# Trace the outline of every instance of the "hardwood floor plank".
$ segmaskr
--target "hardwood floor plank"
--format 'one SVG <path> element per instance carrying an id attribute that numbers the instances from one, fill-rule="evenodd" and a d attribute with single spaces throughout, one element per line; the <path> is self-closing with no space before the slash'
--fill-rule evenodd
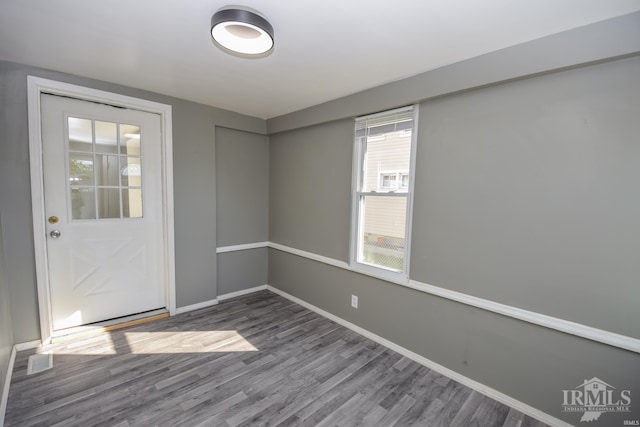
<path id="1" fill-rule="evenodd" d="M 151 322 L 105 332 L 99 335 L 71 337 L 43 348 L 20 352 L 15 360 L 5 422 L 6 426 L 116 426 L 120 427 L 155 426 L 334 426 L 427 426 L 472 425 L 518 427 L 539 427 L 543 424 L 488 398 L 300 306 L 268 291 L 263 291 L 225 301 L 219 305 Z M 39 352 L 52 352 L 54 368 L 35 375 L 26 375 L 28 357 Z"/>
<path id="2" fill-rule="evenodd" d="M 324 427 L 335 426 L 340 425 L 345 422 L 346 414 L 350 413 L 350 408 L 357 407 L 358 403 L 362 400 L 362 393 L 356 393 L 347 400 L 330 414 L 318 423 L 315 425 L 318 427 Z"/>
<path id="3" fill-rule="evenodd" d="M 470 425 L 470 421 L 477 409 L 483 401 L 484 396 L 479 393 L 475 391 L 472 391 L 463 402 L 455 412 L 455 415 L 451 421 L 450 425 L 455 426 L 466 426 Z M 452 404 L 455 405 L 456 400 L 452 400 Z M 458 403 L 461 399 L 457 399 Z"/>
<path id="4" fill-rule="evenodd" d="M 444 405 L 438 397 L 442 395 L 446 395 L 447 386 L 452 382 L 447 380 L 443 385 L 442 376 L 434 371 L 429 371 L 416 385 L 409 394 L 421 404 L 412 406 L 400 419 L 397 424 L 402 426 L 409 425 L 430 425 L 425 422 L 433 417 L 438 413 L 434 410 L 441 408 Z"/>
<path id="5" fill-rule="evenodd" d="M 520 427 L 522 423 L 522 420 L 524 416 L 523 414 L 511 408 L 508 408 L 508 411 L 507 416 L 502 425 L 502 427 Z"/>
<path id="6" fill-rule="evenodd" d="M 494 400 L 484 396 L 484 397 L 478 406 L 470 421 L 469 426 L 475 426 L 490 425 L 503 426 L 508 414 L 510 408 L 500 404 Z"/>
<path id="7" fill-rule="evenodd" d="M 386 414 L 376 425 L 378 427 L 392 426 L 395 425 L 405 412 L 409 410 L 416 402 L 416 400 L 405 394 L 395 405 L 388 410 Z"/>
<path id="8" fill-rule="evenodd" d="M 382 408 L 389 410 L 401 399 L 406 395 L 413 385 L 418 379 L 426 374 L 428 370 L 420 366 L 416 363 L 412 363 L 406 367 L 403 371 L 399 371 L 395 373 L 380 390 L 378 394 L 385 398 L 378 403 Z"/>

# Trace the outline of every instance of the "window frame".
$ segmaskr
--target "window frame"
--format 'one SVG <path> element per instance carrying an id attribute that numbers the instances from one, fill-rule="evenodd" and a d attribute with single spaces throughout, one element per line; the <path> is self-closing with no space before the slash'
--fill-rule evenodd
<path id="1" fill-rule="evenodd" d="M 350 238 L 350 253 L 349 264 L 352 269 L 374 276 L 395 281 L 405 281 L 409 279 L 410 267 L 413 206 L 413 197 L 414 193 L 419 109 L 419 104 L 413 105 L 355 118 L 354 122 L 352 180 L 351 197 L 352 195 Z M 408 174 L 409 184 L 407 189 L 398 187 L 394 190 L 370 191 L 363 191 L 364 173 L 365 175 L 366 147 L 367 137 L 358 137 L 356 131 L 357 125 L 363 121 L 406 112 L 413 112 L 413 125 L 411 133 L 409 171 L 392 171 L 398 173 L 398 178 L 402 180 L 401 175 Z M 397 197 L 406 197 L 406 204 L 403 269 L 399 271 L 382 266 L 358 261 L 358 255 L 364 242 L 359 241 L 364 221 L 364 213 L 362 207 L 366 196 Z M 382 184 L 378 176 L 378 187 Z"/>

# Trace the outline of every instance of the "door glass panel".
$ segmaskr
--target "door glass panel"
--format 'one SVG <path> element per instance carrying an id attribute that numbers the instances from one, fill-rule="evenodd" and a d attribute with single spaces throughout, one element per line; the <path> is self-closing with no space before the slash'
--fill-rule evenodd
<path id="1" fill-rule="evenodd" d="M 69 150 L 91 152 L 93 149 L 93 145 L 92 120 L 84 119 L 73 117 L 68 117 L 69 146 Z"/>
<path id="2" fill-rule="evenodd" d="M 142 212 L 142 189 L 138 188 L 122 189 L 123 218 L 139 218 L 143 217 Z"/>
<path id="3" fill-rule="evenodd" d="M 89 154 L 70 152 L 69 155 L 69 179 L 71 185 L 93 185 L 94 181 L 93 177 L 94 175 L 93 155 Z"/>
<path id="4" fill-rule="evenodd" d="M 118 188 L 98 188 L 98 218 L 120 218 L 120 197 Z"/>
<path id="5" fill-rule="evenodd" d="M 117 153 L 117 127 L 116 123 L 99 121 L 95 121 L 95 131 L 96 151 L 103 153 Z"/>
<path id="6" fill-rule="evenodd" d="M 69 196 L 73 220 L 127 218 L 141 218 L 143 214 L 142 184 L 141 131 L 140 126 L 135 125 L 68 117 L 69 133 Z"/>
<path id="7" fill-rule="evenodd" d="M 71 187 L 71 195 L 72 217 L 74 220 L 91 219 L 96 219 L 95 198 L 95 193 L 94 188 L 85 188 Z"/>
<path id="8" fill-rule="evenodd" d="M 121 154 L 136 155 L 140 155 L 140 126 L 135 125 L 120 124 L 120 150 Z"/>
<path id="9" fill-rule="evenodd" d="M 120 172 L 123 186 L 128 186 L 141 187 L 141 172 L 140 157 L 120 157 L 123 164 Z"/>
<path id="10" fill-rule="evenodd" d="M 117 187 L 119 185 L 118 174 L 119 176 L 118 156 L 114 155 L 110 155 L 96 154 L 96 162 L 95 166 L 96 172 L 96 186 L 113 186 Z"/>

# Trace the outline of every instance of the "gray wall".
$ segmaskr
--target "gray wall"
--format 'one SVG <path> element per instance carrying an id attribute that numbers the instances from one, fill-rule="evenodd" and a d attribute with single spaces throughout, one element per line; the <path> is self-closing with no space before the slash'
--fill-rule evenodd
<path id="1" fill-rule="evenodd" d="M 349 227 L 351 191 L 351 172 L 353 121 L 348 119 L 340 121 L 279 134 L 271 136 L 270 155 L 271 172 L 270 183 L 270 214 L 269 235 L 271 241 L 337 259 L 348 260 L 349 254 Z"/>
<path id="2" fill-rule="evenodd" d="M 0 143 L 0 178 L 4 189 L 0 195 L 0 212 L 6 224 L 4 239 L 8 250 L 5 254 L 12 307 L 20 308 L 12 311 L 13 336 L 16 343 L 40 339 L 33 242 L 28 151 L 27 96 L 26 75 L 32 75 L 146 99 L 171 105 L 173 109 L 174 183 L 177 306 L 180 307 L 214 299 L 218 294 L 216 286 L 216 231 L 215 158 L 215 126 L 219 125 L 263 134 L 266 129 L 265 121 L 215 108 L 144 91 L 6 62 L 0 62 L 0 73 L 3 83 L 2 139 Z"/>
<path id="3" fill-rule="evenodd" d="M 35 271 L 31 214 L 27 116 L 26 99 L 26 75 L 11 64 L 0 62 L 0 78 L 2 82 L 2 110 L 0 114 L 0 214 L 4 223 L 3 238 L 5 245 L 6 279 L 9 285 L 10 305 L 15 308 L 11 313 L 14 341 L 19 342 L 30 341 L 39 338 L 39 318 L 36 303 Z"/>
<path id="4" fill-rule="evenodd" d="M 264 135 L 217 127 L 216 132 L 216 161 L 215 165 L 217 178 L 216 193 L 219 202 L 217 206 L 217 247 L 268 241 L 269 169 L 269 138 Z"/>
<path id="5" fill-rule="evenodd" d="M 640 287 L 640 205 L 636 190 L 640 177 L 640 102 L 640 60 L 637 56 L 483 88 L 423 102 L 420 106 L 410 275 L 412 279 L 634 337 L 640 337 Z M 640 355 L 568 335 L 271 249 L 268 283 L 463 374 L 552 415 L 576 423 L 580 417 L 560 413 L 562 390 L 573 388 L 593 375 L 640 396 Z M 272 135 L 271 139 L 270 238 L 273 242 L 342 260 L 348 260 L 353 120 L 342 120 Z M 350 294 L 359 295 L 359 310 L 350 309 Z"/>
<path id="6" fill-rule="evenodd" d="M 640 57 L 525 80 L 432 101 L 421 105 L 416 177 L 411 277 L 416 280 L 626 335 L 640 338 L 640 261 L 640 203 L 637 186 L 640 178 Z"/>
<path id="7" fill-rule="evenodd" d="M 218 269 L 218 295 L 224 295 L 264 285 L 268 283 L 268 248 L 257 248 L 233 252 L 221 253 L 217 255 Z"/>
<path id="8" fill-rule="evenodd" d="M 11 303 L 9 291 L 9 283 L 6 268 L 4 243 L 3 234 L 4 224 L 1 207 L 0 209 L 0 394 L 4 389 L 6 376 L 10 358 L 11 351 L 14 344 L 11 314 Z M 7 127 L 5 124 L 9 118 L 5 116 L 10 110 L 5 102 L 7 88 L 5 84 L 5 80 L 4 75 L 0 72 L 0 158 L 4 157 L 5 154 L 2 147 L 9 136 Z M 8 190 L 10 183 L 5 177 L 1 169 L 0 171 L 0 199 Z M 0 414 L 1 418 L 5 414 Z"/>
<path id="9" fill-rule="evenodd" d="M 4 390 L 6 377 L 10 356 L 14 342 L 13 341 L 12 325 L 10 307 L 9 288 L 6 274 L 6 270 L 4 258 L 4 248 L 2 236 L 2 219 L 0 216 L 0 393 Z M 4 414 L 0 414 L 0 422 Z"/>
<path id="10" fill-rule="evenodd" d="M 268 241 L 269 169 L 269 140 L 268 136 L 242 131 L 216 127 L 216 186 L 217 208 L 216 223 L 218 247 L 264 242 Z M 217 280 L 218 286 L 218 296 L 267 284 L 268 254 L 266 247 L 218 254 L 217 258 L 218 264 Z"/>

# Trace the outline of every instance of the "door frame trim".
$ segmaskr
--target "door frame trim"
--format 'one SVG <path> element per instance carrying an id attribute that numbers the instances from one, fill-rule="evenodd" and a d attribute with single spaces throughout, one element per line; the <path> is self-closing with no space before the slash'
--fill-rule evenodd
<path id="1" fill-rule="evenodd" d="M 53 332 L 53 324 L 47 262 L 42 150 L 41 107 L 40 102 L 41 94 L 62 95 L 85 101 L 97 102 L 157 114 L 161 119 L 163 216 L 165 281 L 165 302 L 170 315 L 176 314 L 175 258 L 174 233 L 173 170 L 172 127 L 172 106 L 165 104 L 48 79 L 27 75 L 29 147 L 34 244 L 35 254 L 37 290 L 42 344 L 50 343 Z"/>

